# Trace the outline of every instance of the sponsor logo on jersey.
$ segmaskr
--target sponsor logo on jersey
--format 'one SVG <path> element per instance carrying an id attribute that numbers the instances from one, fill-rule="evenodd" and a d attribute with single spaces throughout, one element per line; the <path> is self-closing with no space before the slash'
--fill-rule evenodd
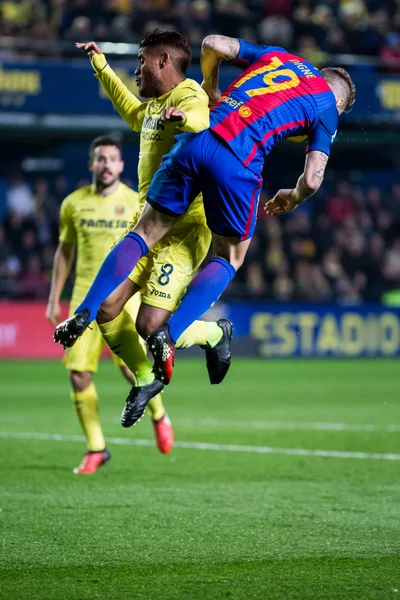
<path id="1" fill-rule="evenodd" d="M 143 128 L 151 130 L 165 130 L 165 126 L 161 121 L 160 117 L 147 116 L 144 119 L 142 127 Z"/>
<path id="2" fill-rule="evenodd" d="M 237 109 L 243 105 L 243 102 L 240 102 L 228 95 L 229 96 L 221 96 L 220 101 L 221 102 L 228 104 L 228 105 L 236 110 Z"/>
<path id="3" fill-rule="evenodd" d="M 142 128 L 141 136 L 143 140 L 150 141 L 157 141 L 155 142 L 163 141 L 164 139 L 160 133 L 156 132 L 144 131 Z"/>
<path id="4" fill-rule="evenodd" d="M 121 205 L 115 207 L 114 211 L 117 216 L 122 216 L 125 212 L 125 207 Z"/>
<path id="5" fill-rule="evenodd" d="M 171 295 L 169 293 L 157 290 L 153 288 L 152 288 L 150 292 L 150 295 L 153 295 L 158 297 L 167 299 L 171 299 Z"/>
<path id="6" fill-rule="evenodd" d="M 79 225 L 81 228 L 85 227 L 90 228 L 125 229 L 127 228 L 129 223 L 127 220 L 113 219 L 89 219 L 81 218 Z"/>

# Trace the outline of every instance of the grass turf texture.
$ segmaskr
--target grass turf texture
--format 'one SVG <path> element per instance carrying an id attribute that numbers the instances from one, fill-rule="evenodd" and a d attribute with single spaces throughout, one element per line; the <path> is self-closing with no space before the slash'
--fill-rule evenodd
<path id="1" fill-rule="evenodd" d="M 169 456 L 161 456 L 154 447 L 109 445 L 113 460 L 94 476 L 74 476 L 71 469 L 79 463 L 85 448 L 81 442 L 1 438 L 0 598 L 15 599 L 165 600 L 336 599 L 378 600 L 400 597 L 400 544 L 399 473 L 400 461 L 277 455 L 178 448 Z M 203 362 L 178 359 L 173 383 L 164 394 L 178 441 L 384 453 L 400 453 L 400 434 L 386 429 L 400 422 L 398 361 L 296 361 L 270 362 L 237 359 L 224 385 L 209 387 Z M 0 363 L 1 394 L 0 425 L 1 432 L 80 434 L 69 399 L 68 379 L 58 363 Z M 105 362 L 96 377 L 105 434 L 115 437 L 153 439 L 149 418 L 127 431 L 117 424 L 127 389 L 111 363 Z M 316 429 L 311 423 L 343 423 L 355 426 L 355 431 Z M 359 426 L 372 425 L 369 431 Z"/>

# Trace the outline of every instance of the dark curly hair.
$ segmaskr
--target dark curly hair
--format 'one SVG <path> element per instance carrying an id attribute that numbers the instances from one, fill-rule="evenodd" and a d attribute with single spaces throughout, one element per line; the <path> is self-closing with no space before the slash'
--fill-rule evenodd
<path id="1" fill-rule="evenodd" d="M 171 30 L 163 31 L 156 29 L 147 32 L 139 44 L 139 48 L 159 48 L 160 50 L 171 51 L 171 57 L 176 69 L 184 75 L 186 72 L 190 64 L 192 55 L 190 44 L 186 37 L 179 33 Z"/>

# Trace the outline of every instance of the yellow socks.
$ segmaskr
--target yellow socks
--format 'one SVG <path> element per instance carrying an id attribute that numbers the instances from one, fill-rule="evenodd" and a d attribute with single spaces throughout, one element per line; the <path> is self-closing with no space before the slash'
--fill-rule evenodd
<path id="1" fill-rule="evenodd" d="M 114 319 L 107 323 L 99 324 L 99 328 L 103 338 L 109 347 L 117 356 L 121 357 L 132 372 L 138 386 L 148 384 L 152 382 L 154 378 L 145 348 L 145 344 L 137 333 L 134 321 L 129 313 L 124 308 L 121 313 Z"/>
<path id="2" fill-rule="evenodd" d="M 222 330 L 216 322 L 196 321 L 191 325 L 190 325 L 178 339 L 175 346 L 180 349 L 188 348 L 194 345 L 204 345 L 208 344 L 212 349 L 221 339 L 223 334 Z"/>
<path id="3" fill-rule="evenodd" d="M 130 314 L 124 308 L 121 313 L 113 320 L 104 324 L 99 324 L 99 328 L 103 338 L 112 351 L 123 360 L 134 375 L 137 386 L 147 385 L 153 381 L 154 377 L 151 365 L 147 357 L 145 343 L 137 333 L 134 321 Z M 160 394 L 149 402 L 148 407 L 152 419 L 157 420 L 163 417 L 165 412 Z"/>
<path id="4" fill-rule="evenodd" d="M 159 394 L 150 400 L 147 406 L 151 418 L 156 421 L 160 419 L 164 416 L 166 412 L 163 404 L 161 394 Z"/>
<path id="5" fill-rule="evenodd" d="M 105 441 L 98 416 L 99 411 L 98 406 L 98 398 L 95 386 L 92 382 L 83 392 L 72 392 L 72 399 L 73 399 L 77 416 L 87 440 L 87 447 L 89 451 L 100 451 L 105 449 Z"/>

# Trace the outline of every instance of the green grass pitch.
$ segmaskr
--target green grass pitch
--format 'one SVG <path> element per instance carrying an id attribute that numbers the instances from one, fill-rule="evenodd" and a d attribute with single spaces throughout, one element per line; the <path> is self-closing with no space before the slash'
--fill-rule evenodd
<path id="1" fill-rule="evenodd" d="M 153 434 L 148 417 L 129 431 L 118 425 L 127 387 L 109 361 L 102 364 L 96 380 L 100 396 L 102 421 L 113 460 L 94 476 L 75 476 L 71 470 L 80 462 L 84 448 L 71 406 L 67 376 L 62 364 L 47 362 L 0 362 L 1 399 L 0 408 L 0 598 L 10 600 L 226 600 L 328 600 L 371 600 L 400 598 L 400 433 L 399 364 L 395 361 L 279 361 L 235 360 L 226 382 L 220 386 L 209 386 L 203 361 L 178 359 L 174 379 L 164 396 L 180 444 L 169 456 L 160 455 L 152 444 Z"/>

